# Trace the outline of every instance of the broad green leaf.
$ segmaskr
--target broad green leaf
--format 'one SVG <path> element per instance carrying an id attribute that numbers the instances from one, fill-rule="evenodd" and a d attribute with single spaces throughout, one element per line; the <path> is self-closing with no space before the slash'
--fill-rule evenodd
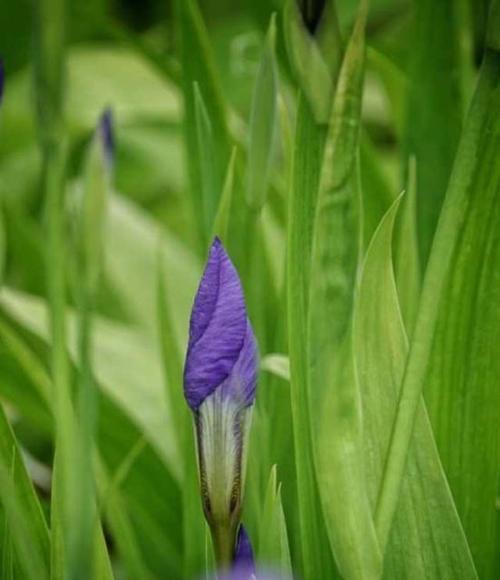
<path id="1" fill-rule="evenodd" d="M 495 503 L 500 472 L 498 434 L 499 430 L 498 411 L 500 404 L 500 364 L 496 347 L 500 342 L 500 252 L 500 95 L 500 51 L 486 56 L 482 72 L 482 96 L 484 100 L 470 111 L 480 123 L 477 142 L 466 132 L 464 136 L 473 165 L 464 176 L 457 167 L 449 190 L 450 204 L 464 186 L 463 214 L 460 223 L 456 225 L 457 234 L 445 272 L 433 334 L 425 383 L 425 392 L 438 446 L 459 513 L 481 578 L 496 578 L 493 568 L 493 561 L 497 547 L 495 543 L 496 514 Z"/>
<path id="2" fill-rule="evenodd" d="M 468 115 L 437 229 L 423 284 L 419 308 L 405 371 L 376 513 L 377 529 L 383 545 L 388 536 L 398 504 L 401 484 L 416 416 L 422 392 L 429 379 L 428 372 L 435 363 L 433 345 L 441 314 L 453 306 L 460 317 L 463 309 L 458 298 L 449 299 L 454 295 L 447 290 L 450 278 L 466 273 L 461 264 L 456 262 L 462 246 L 462 236 L 466 234 L 468 224 L 478 210 L 492 219 L 495 213 L 487 209 L 498 194 L 498 163 L 494 161 L 498 146 L 498 85 L 500 62 L 498 53 L 488 51 L 479 75 L 478 84 Z M 492 532 L 481 526 L 478 540 L 471 531 L 470 514 L 464 505 L 474 499 L 471 489 L 460 499 L 460 491 L 452 489 L 480 574 L 485 573 L 488 547 L 486 536 Z M 474 511 L 474 517 L 488 518 L 493 509 L 497 477 L 491 478 L 496 469 L 490 462 L 478 464 L 477 447 L 468 439 L 464 439 L 465 449 L 470 449 L 473 465 L 487 469 L 489 474 L 486 479 L 476 472 L 466 471 L 477 481 L 481 481 L 481 495 L 474 498 L 479 502 L 491 493 L 490 499 L 483 507 Z M 458 351 L 458 342 L 447 343 L 447 372 L 439 379 L 463 412 L 468 406 L 460 407 L 466 400 L 456 396 L 453 368 L 462 368 L 471 351 L 467 338 L 460 331 L 452 336 L 457 340 L 467 339 L 462 345 L 463 353 Z M 478 412 L 483 413 L 494 407 L 498 395 L 497 382 L 489 372 L 496 373 L 495 366 L 488 367 L 488 350 L 481 351 L 478 365 L 484 363 L 488 369 L 484 386 L 487 390 L 481 400 L 486 405 Z M 441 452 L 446 467 L 448 461 L 446 449 L 452 444 L 458 450 L 457 437 L 463 437 L 465 425 L 461 423 L 456 432 L 447 431 L 447 442 Z M 490 452 L 484 451 L 494 464 L 498 460 L 495 435 L 481 435 L 481 445 L 489 442 Z M 478 426 L 488 424 L 483 415 L 473 413 Z M 444 445 L 440 429 L 436 424 L 438 446 Z M 431 415 L 436 422 L 436 405 L 430 400 Z M 454 476 L 448 463 L 446 471 L 450 481 Z M 483 226 L 478 236 L 489 230 Z M 477 255 L 471 255 L 472 262 L 478 260 Z M 472 300 L 472 294 L 467 294 L 468 300 Z M 476 368 L 472 361 L 470 369 Z"/>
<path id="3" fill-rule="evenodd" d="M 13 432 L 3 409 L 0 405 L 0 502 L 3 508 L 10 538 L 15 554 L 10 555 L 29 580 L 48 580 L 50 572 L 50 541 L 48 528 L 37 496 L 25 467 L 23 458 Z M 6 552 L 2 555 L 6 558 Z"/>
<path id="4" fill-rule="evenodd" d="M 407 341 L 399 307 L 392 262 L 392 242 L 395 219 L 401 197 L 386 213 L 369 246 L 361 275 L 354 313 L 354 351 L 357 378 L 361 393 L 363 413 L 363 429 L 367 480 L 369 488 L 371 507 L 375 508 L 398 400 L 398 394 L 407 354 Z M 411 444 L 408 453 L 407 466 L 393 528 L 385 548 L 384 578 L 457 578 L 472 579 L 477 577 L 467 543 L 439 458 L 423 400 L 421 399 Z"/>
<path id="5" fill-rule="evenodd" d="M 277 133 L 278 97 L 278 72 L 275 58 L 276 26 L 274 14 L 268 30 L 254 90 L 249 129 L 250 133 L 248 155 L 246 201 L 254 211 L 259 211 L 265 202 L 269 185 L 270 176 Z"/>
<path id="6" fill-rule="evenodd" d="M 281 494 L 280 487 L 277 483 L 277 471 L 276 466 L 272 466 L 264 502 L 264 506 L 259 531 L 259 539 L 257 557 L 259 562 L 263 567 L 275 570 L 278 575 L 277 578 L 283 577 L 290 578 L 292 571 L 285 518 L 281 501 Z"/>
<path id="7" fill-rule="evenodd" d="M 364 477 L 359 396 L 354 376 L 351 339 L 351 314 L 361 237 L 360 196 L 358 165 L 359 131 L 364 64 L 364 30 L 368 6 L 362 1 L 339 75 L 325 148 L 315 220 L 311 262 L 311 278 L 307 332 L 309 376 L 308 380 L 310 412 L 316 417 L 313 440 L 318 483 L 330 541 L 341 575 L 351 579 L 378 578 L 382 568 L 382 556 L 379 549 Z"/>
<path id="8" fill-rule="evenodd" d="M 175 307 L 171 301 L 171 309 L 175 333 L 182 348 L 187 344 L 187 329 L 192 300 L 201 270 L 201 265 L 191 250 L 169 231 L 161 230 L 160 223 L 149 216 L 136 205 L 115 194 L 109 198 L 109 212 L 105 234 L 105 277 L 116 291 L 132 321 L 143 328 L 152 336 L 156 338 L 157 330 L 156 307 L 156 282 L 158 243 L 161 231 L 161 251 L 169 279 L 175 281 L 175 288 L 182 288 L 182 292 L 175 292 Z M 166 299 L 172 301 L 173 297 L 169 295 Z"/>
<path id="9" fill-rule="evenodd" d="M 124 124 L 137 122 L 138 119 L 162 119 L 169 122 L 178 122 L 181 116 L 180 97 L 178 89 L 164 77 L 159 75 L 137 52 L 123 48 L 101 47 L 82 45 L 68 51 L 67 67 L 68 71 L 67 113 L 71 129 L 78 132 L 93 130 L 95 121 L 104 108 L 111 106 L 120 122 Z"/>
<path id="10" fill-rule="evenodd" d="M 414 44 L 410 53 L 408 96 L 408 104 L 406 114 L 406 154 L 416 156 L 417 170 L 417 198 L 419 253 L 423 270 L 427 262 L 434 234 L 447 186 L 460 134 L 464 105 L 461 90 L 461 80 L 458 20 L 457 15 L 459 2 L 442 2 L 437 4 L 431 0 L 418 0 L 413 19 Z"/>

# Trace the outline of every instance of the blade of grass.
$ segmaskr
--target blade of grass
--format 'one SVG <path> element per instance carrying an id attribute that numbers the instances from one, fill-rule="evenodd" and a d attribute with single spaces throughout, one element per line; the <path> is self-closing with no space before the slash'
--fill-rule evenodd
<path id="1" fill-rule="evenodd" d="M 489 190 L 476 190 L 476 181 L 483 171 L 492 176 L 489 187 L 498 186 L 491 168 L 482 164 L 484 156 L 488 157 L 497 143 L 493 124 L 495 116 L 498 122 L 498 109 L 495 105 L 494 96 L 497 92 L 500 66 L 500 58 L 497 52 L 488 50 L 480 72 L 477 88 L 470 109 L 439 221 L 423 285 L 418 313 L 401 389 L 397 414 L 393 427 L 386 466 L 384 472 L 376 513 L 377 531 L 382 545 L 386 544 L 398 503 L 402 478 L 405 470 L 405 464 L 419 402 L 426 378 L 430 360 L 433 340 L 447 278 L 466 218 L 474 200 L 481 205 L 489 200 Z"/>

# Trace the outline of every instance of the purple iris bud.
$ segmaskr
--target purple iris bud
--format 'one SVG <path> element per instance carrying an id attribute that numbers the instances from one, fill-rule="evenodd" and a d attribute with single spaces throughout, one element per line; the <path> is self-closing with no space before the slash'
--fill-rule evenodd
<path id="1" fill-rule="evenodd" d="M 194 302 L 190 323 L 189 339 L 184 372 L 184 391 L 187 402 L 194 413 L 197 443 L 202 501 L 205 515 L 211 529 L 217 561 L 220 566 L 230 567 L 233 558 L 236 534 L 240 518 L 245 474 L 247 440 L 256 388 L 258 360 L 256 341 L 247 315 L 242 286 L 236 270 L 219 239 L 215 238 L 210 250 L 208 260 Z"/>
<path id="2" fill-rule="evenodd" d="M 4 82 L 5 74 L 3 61 L 0 57 L 0 104 L 2 101 L 3 96 Z"/>
<path id="3" fill-rule="evenodd" d="M 219 239 L 215 238 L 212 244 L 207 262 L 194 303 L 190 323 L 189 341 L 184 374 L 184 389 L 186 400 L 193 411 L 197 411 L 205 399 L 219 390 L 223 394 L 223 398 L 231 399 L 246 408 L 254 402 L 257 373 L 257 349 L 252 329 L 247 316 L 242 286 L 237 272 Z"/>
<path id="4" fill-rule="evenodd" d="M 103 112 L 99 121 L 99 129 L 104 149 L 104 154 L 109 167 L 113 167 L 114 155 L 114 142 L 113 119 L 112 111 L 110 108 L 106 108 Z"/>

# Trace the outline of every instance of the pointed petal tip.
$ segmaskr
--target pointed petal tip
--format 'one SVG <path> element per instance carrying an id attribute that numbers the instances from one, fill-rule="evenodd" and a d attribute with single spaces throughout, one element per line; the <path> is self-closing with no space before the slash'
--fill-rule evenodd
<path id="1" fill-rule="evenodd" d="M 234 561 L 235 566 L 241 565 L 245 565 L 249 567 L 255 568 L 254 563 L 254 559 L 253 550 L 250 538 L 243 524 L 241 524 L 238 530 L 238 532 L 235 550 Z"/>

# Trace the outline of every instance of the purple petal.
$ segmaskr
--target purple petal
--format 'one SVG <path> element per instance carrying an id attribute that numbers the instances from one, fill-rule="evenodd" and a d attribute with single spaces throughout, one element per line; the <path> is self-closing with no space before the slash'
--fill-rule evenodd
<path id="1" fill-rule="evenodd" d="M 250 539 L 242 523 L 239 528 L 238 533 L 233 564 L 233 568 L 236 570 L 243 570 L 249 574 L 247 575 L 255 574 L 255 567 L 253 551 Z"/>
<path id="2" fill-rule="evenodd" d="M 191 317 L 188 349 L 184 372 L 184 388 L 186 400 L 193 410 L 197 410 L 202 402 L 219 386 L 224 382 L 224 391 L 230 395 L 240 392 L 245 405 L 252 403 L 255 390 L 256 362 L 256 343 L 247 317 L 243 291 L 237 272 L 219 239 L 215 238 L 210 250 L 209 256 L 194 303 Z"/>
<path id="3" fill-rule="evenodd" d="M 247 321 L 245 339 L 237 360 L 230 374 L 221 385 L 223 396 L 232 399 L 238 406 L 247 407 L 252 404 L 255 398 L 255 394 L 257 379 L 258 357 L 256 340 L 248 318 Z"/>

